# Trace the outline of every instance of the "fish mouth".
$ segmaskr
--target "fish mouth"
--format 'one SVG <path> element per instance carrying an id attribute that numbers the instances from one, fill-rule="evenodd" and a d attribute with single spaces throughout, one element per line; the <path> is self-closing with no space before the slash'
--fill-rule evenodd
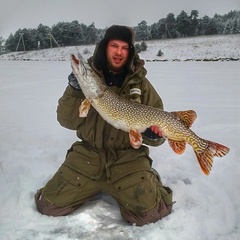
<path id="1" fill-rule="evenodd" d="M 71 54 L 71 63 L 73 72 L 75 76 L 79 75 L 79 74 L 84 78 L 81 78 L 82 81 L 86 81 L 86 79 L 84 79 L 87 75 L 87 68 L 84 63 L 83 60 L 79 60 L 74 54 Z"/>
<path id="2" fill-rule="evenodd" d="M 79 63 L 79 59 L 73 54 L 71 54 L 71 58 L 74 62 L 74 63 L 78 65 Z"/>

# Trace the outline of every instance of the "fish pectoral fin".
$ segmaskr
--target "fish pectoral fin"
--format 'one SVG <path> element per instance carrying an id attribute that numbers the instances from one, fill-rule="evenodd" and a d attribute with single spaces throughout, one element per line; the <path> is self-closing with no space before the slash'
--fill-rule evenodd
<path id="1" fill-rule="evenodd" d="M 86 117 L 88 113 L 91 106 L 91 101 L 89 99 L 85 99 L 84 102 L 83 100 L 79 108 L 79 117 Z"/>
<path id="2" fill-rule="evenodd" d="M 196 120 L 197 116 L 196 112 L 192 110 L 189 110 L 185 111 L 181 111 L 173 112 L 171 113 L 178 117 L 183 121 L 181 122 L 184 122 L 187 127 L 190 128 L 194 122 Z"/>
<path id="3" fill-rule="evenodd" d="M 194 151 L 195 153 L 200 166 L 204 174 L 209 175 L 212 167 L 213 162 L 213 158 L 216 156 L 217 157 L 222 157 L 226 155 L 229 151 L 230 149 L 227 147 L 218 143 L 213 142 L 205 140 L 202 141 L 205 141 L 207 143 L 206 147 L 200 152 Z"/>
<path id="4" fill-rule="evenodd" d="M 184 151 L 186 147 L 186 142 L 185 140 L 181 141 L 177 141 L 169 139 L 168 138 L 168 142 L 171 148 L 172 148 L 174 152 L 178 154 L 182 154 Z"/>
<path id="5" fill-rule="evenodd" d="M 133 148 L 137 149 L 142 145 L 142 141 L 143 141 L 141 133 L 138 130 L 132 129 L 129 132 L 129 136 L 130 142 Z"/>

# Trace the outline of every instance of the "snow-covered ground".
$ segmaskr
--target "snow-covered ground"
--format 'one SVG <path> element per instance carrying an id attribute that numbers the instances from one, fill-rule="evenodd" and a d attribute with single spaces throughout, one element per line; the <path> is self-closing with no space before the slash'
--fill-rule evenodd
<path id="1" fill-rule="evenodd" d="M 157 223 L 139 227 L 127 225 L 121 217 L 117 204 L 111 197 L 104 195 L 97 196 L 95 200 L 85 205 L 70 216 L 54 218 L 41 215 L 36 210 L 33 198 L 35 191 L 44 185 L 62 163 L 67 150 L 76 139 L 75 132 L 63 128 L 56 122 L 56 110 L 57 100 L 62 94 L 67 84 L 67 76 L 71 70 L 69 61 L 0 61 L 0 185 L 1 189 L 0 200 L 0 240 L 52 240 L 103 239 L 176 240 L 240 240 L 240 151 L 239 147 L 240 137 L 240 83 L 240 61 L 208 62 L 146 62 L 148 77 L 164 100 L 165 109 L 169 111 L 189 109 L 194 109 L 198 114 L 198 118 L 192 128 L 201 137 L 221 143 L 227 146 L 231 149 L 228 155 L 222 158 L 215 158 L 210 176 L 205 176 L 201 171 L 190 145 L 180 157 L 172 151 L 167 142 L 162 146 L 155 148 L 151 148 L 151 156 L 154 160 L 154 166 L 161 175 L 163 183 L 173 189 L 175 203 L 173 213 Z M 181 49 L 191 55 L 191 48 L 187 46 Z M 52 55 L 50 49 L 49 60 L 55 58 L 56 52 Z M 180 51 L 181 45 L 175 42 L 174 46 Z M 45 60 L 40 53 L 39 60 Z"/>
<path id="2" fill-rule="evenodd" d="M 240 34 L 236 34 L 234 35 L 222 35 L 198 37 L 184 38 L 175 39 L 169 40 L 163 40 L 147 41 L 147 51 L 141 52 L 140 56 L 146 60 L 154 61 L 171 61 L 212 60 L 240 60 Z M 18 52 L 0 55 L 0 60 L 25 60 L 50 61 L 55 60 L 62 61 L 69 60 L 69 55 L 74 52 L 74 53 L 78 52 L 86 58 L 90 57 L 94 51 L 95 45 L 87 45 L 83 46 L 65 47 L 26 52 Z M 163 54 L 160 58 L 157 55 L 160 49 Z"/>

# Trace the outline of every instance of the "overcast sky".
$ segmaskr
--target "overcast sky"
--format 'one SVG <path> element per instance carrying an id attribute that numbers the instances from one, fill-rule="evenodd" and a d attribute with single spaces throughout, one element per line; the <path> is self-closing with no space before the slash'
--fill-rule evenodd
<path id="1" fill-rule="evenodd" d="M 0 0 L 1 4 L 0 11 L 0 36 L 7 38 L 11 32 L 13 34 L 20 28 L 36 28 L 41 23 L 50 27 L 60 21 L 65 21 L 69 22 L 76 20 L 87 25 L 94 23 L 96 28 L 104 28 L 114 24 L 119 24 L 131 26 L 135 26 L 143 20 L 145 20 L 149 26 L 150 25 L 162 18 L 166 17 L 168 13 L 172 13 L 176 16 L 183 10 L 189 14 L 190 14 L 191 10 L 199 10 L 199 17 L 206 15 L 213 17 L 215 13 L 224 14 L 232 10 L 240 10 L 240 0 L 118 0 L 36 0 Z"/>

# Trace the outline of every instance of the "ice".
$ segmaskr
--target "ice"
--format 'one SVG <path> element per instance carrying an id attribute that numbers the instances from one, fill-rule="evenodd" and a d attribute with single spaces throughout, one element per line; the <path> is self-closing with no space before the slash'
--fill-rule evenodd
<path id="1" fill-rule="evenodd" d="M 129 226 L 121 217 L 117 203 L 109 196 L 102 194 L 69 216 L 56 218 L 44 216 L 37 212 L 33 197 L 37 189 L 41 188 L 51 177 L 56 171 L 64 160 L 66 151 L 77 138 L 75 132 L 62 128 L 56 120 L 56 109 L 57 103 L 67 84 L 67 77 L 71 70 L 70 61 L 0 61 L 0 131 L 1 135 L 0 146 L 0 184 L 1 188 L 0 201 L 1 205 L 0 216 L 0 240 L 34 239 L 41 240 L 52 239 L 56 240 L 89 239 L 116 239 L 163 240 L 175 239 L 188 240 L 240 240 L 240 190 L 239 186 L 240 178 L 240 152 L 239 148 L 240 138 L 240 86 L 239 82 L 240 72 L 240 62 L 147 62 L 148 78 L 157 90 L 164 101 L 165 110 L 172 111 L 192 109 L 196 111 L 199 116 L 191 128 L 201 137 L 224 144 L 230 148 L 229 154 L 221 158 L 215 158 L 210 176 L 205 176 L 201 171 L 192 148 L 189 145 L 183 155 L 177 155 L 172 151 L 167 142 L 162 146 L 155 148 L 151 148 L 151 156 L 154 160 L 153 166 L 160 173 L 163 183 L 173 189 L 175 203 L 173 213 L 157 223 L 146 225 L 142 227 Z"/>

